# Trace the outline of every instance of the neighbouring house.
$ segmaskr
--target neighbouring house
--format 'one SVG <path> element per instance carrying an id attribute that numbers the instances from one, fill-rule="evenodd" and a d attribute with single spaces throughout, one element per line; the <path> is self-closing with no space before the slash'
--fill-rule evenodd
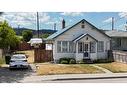
<path id="1" fill-rule="evenodd" d="M 64 20 L 62 22 L 62 30 L 58 31 L 50 36 L 46 39 L 47 43 L 53 43 L 53 58 L 56 63 L 60 58 L 66 57 L 73 58 L 75 58 L 77 62 L 83 59 L 89 59 L 93 60 L 100 59 L 106 59 L 107 57 L 108 50 L 110 50 L 110 44 L 111 38 L 109 36 L 99 29 L 84 19 L 83 19 L 70 26 L 66 27 L 65 24 L 66 24 Z"/>
<path id="2" fill-rule="evenodd" d="M 31 44 L 29 45 L 36 47 L 34 48 L 38 47 L 40 47 L 38 46 L 42 44 L 42 39 L 40 38 L 31 38 L 29 42 L 26 42 Z"/>
<path id="3" fill-rule="evenodd" d="M 117 30 L 112 30 L 110 31 L 105 31 L 106 34 L 110 36 L 112 40 L 111 41 L 111 46 L 112 50 L 127 50 L 127 31 Z"/>

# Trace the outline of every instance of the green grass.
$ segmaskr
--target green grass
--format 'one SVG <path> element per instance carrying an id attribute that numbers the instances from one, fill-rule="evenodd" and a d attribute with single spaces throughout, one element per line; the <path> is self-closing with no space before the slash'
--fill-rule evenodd
<path id="1" fill-rule="evenodd" d="M 127 73 L 127 64 L 125 63 L 111 62 L 113 63 L 107 63 L 103 64 L 105 63 L 100 64 L 96 64 L 99 66 L 107 69 L 114 73 Z"/>

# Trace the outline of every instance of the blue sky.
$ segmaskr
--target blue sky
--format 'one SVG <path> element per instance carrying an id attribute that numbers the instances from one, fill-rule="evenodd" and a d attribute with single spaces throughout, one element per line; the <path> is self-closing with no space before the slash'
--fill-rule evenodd
<path id="1" fill-rule="evenodd" d="M 62 19 L 65 19 L 66 23 L 66 26 L 73 24 L 71 23 L 76 23 L 78 21 L 82 19 L 85 19 L 97 27 L 103 29 L 111 29 L 111 17 L 114 17 L 115 19 L 115 29 L 121 30 L 125 30 L 125 24 L 127 20 L 127 13 L 123 12 L 39 12 L 40 24 L 40 29 L 53 29 L 54 22 L 55 24 L 56 22 L 57 29 L 60 30 L 61 28 L 61 23 Z M 36 12 L 4 12 L 4 13 L 0 18 L 0 20 L 7 20 L 10 26 L 11 25 L 13 27 L 18 27 L 19 24 L 21 28 L 22 27 L 34 29 L 36 29 Z"/>

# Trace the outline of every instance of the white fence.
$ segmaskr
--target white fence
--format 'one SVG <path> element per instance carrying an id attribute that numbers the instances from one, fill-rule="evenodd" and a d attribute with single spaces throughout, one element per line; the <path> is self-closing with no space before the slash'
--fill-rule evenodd
<path id="1" fill-rule="evenodd" d="M 117 62 L 120 62 L 127 63 L 127 51 L 114 51 L 112 52 L 113 56 L 113 60 Z"/>

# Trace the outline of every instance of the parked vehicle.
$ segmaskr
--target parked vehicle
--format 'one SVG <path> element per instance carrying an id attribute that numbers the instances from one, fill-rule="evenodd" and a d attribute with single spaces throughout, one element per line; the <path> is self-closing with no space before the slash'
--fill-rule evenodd
<path id="1" fill-rule="evenodd" d="M 29 64 L 28 64 L 26 55 L 22 54 L 16 54 L 12 55 L 9 65 L 9 67 L 10 69 L 15 68 L 28 68 L 29 66 Z"/>

